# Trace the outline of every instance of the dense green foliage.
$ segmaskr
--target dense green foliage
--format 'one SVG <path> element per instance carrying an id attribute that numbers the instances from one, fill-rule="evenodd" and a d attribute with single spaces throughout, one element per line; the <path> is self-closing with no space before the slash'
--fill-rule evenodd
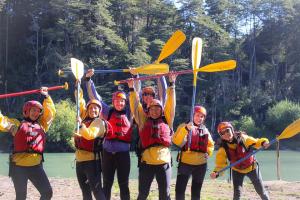
<path id="1" fill-rule="evenodd" d="M 57 111 L 56 116 L 48 132 L 47 133 L 47 150 L 50 151 L 58 151 L 56 150 L 70 151 L 74 147 L 73 142 L 73 135 L 75 128 L 76 117 L 75 104 L 73 103 L 68 99 L 67 100 L 63 100 L 57 103 L 56 105 L 56 109 Z"/>
<path id="2" fill-rule="evenodd" d="M 71 0 L 67 1 L 55 0 L 4 0 L 0 4 L 0 93 L 7 93 L 38 88 L 42 85 L 48 86 L 59 85 L 66 81 L 74 83 L 72 76 L 58 77 L 56 73 L 59 68 L 68 68 L 72 56 L 83 61 L 87 67 L 106 69 L 127 68 L 149 63 L 156 60 L 163 45 L 175 30 L 180 29 L 186 34 L 187 40 L 173 55 L 163 61 L 169 64 L 172 70 L 190 69 L 191 40 L 195 36 L 203 38 L 204 42 L 201 66 L 215 62 L 230 59 L 237 59 L 238 66 L 236 70 L 230 72 L 203 74 L 199 74 L 196 103 L 204 105 L 208 110 L 207 126 L 214 133 L 218 122 L 224 120 L 235 121 L 239 128 L 247 129 L 250 135 L 272 137 L 299 116 L 298 114 L 291 115 L 286 113 L 297 113 L 297 107 L 283 106 L 283 111 L 279 112 L 280 108 L 271 107 L 286 99 L 298 106 L 300 98 L 300 0 L 294 0 L 204 0 L 183 0 L 177 5 L 171 0 Z M 178 78 L 176 90 L 177 94 L 177 107 L 175 125 L 188 119 L 192 92 L 192 75 L 183 75 Z M 115 88 L 112 81 L 127 78 L 128 74 L 107 74 L 105 75 L 96 75 L 94 79 L 101 94 L 106 102 L 110 102 L 112 92 Z M 51 131 L 49 150 L 56 141 L 67 142 L 72 125 L 73 117 L 69 120 L 57 120 Z M 17 98 L 1 99 L 0 106 L 2 113 L 11 116 L 18 114 L 25 100 L 37 97 L 32 95 Z M 74 88 L 72 83 L 69 91 L 56 91 L 50 93 L 55 102 L 72 97 Z M 71 115 L 69 104 L 63 101 L 58 104 L 60 110 L 66 105 L 66 111 Z M 62 119 L 70 117 L 64 111 L 56 116 Z"/>
<path id="3" fill-rule="evenodd" d="M 258 128 L 255 123 L 251 116 L 242 116 L 240 120 L 238 121 L 233 121 L 233 123 L 237 129 L 243 131 L 247 132 L 247 134 L 256 137 L 260 137 L 261 135 L 261 129 Z"/>
<path id="4" fill-rule="evenodd" d="M 267 112 L 267 116 L 265 124 L 266 128 L 269 132 L 274 134 L 278 134 L 287 126 L 293 121 L 300 118 L 300 105 L 287 100 L 284 100 L 279 102 L 273 106 L 269 108 Z"/>
<path id="5" fill-rule="evenodd" d="M 300 107 L 299 103 L 294 103 L 288 100 L 283 100 L 268 109 L 265 124 L 266 135 L 270 137 L 271 138 L 275 138 L 275 135 L 279 135 L 285 128 L 287 126 L 293 121 L 300 118 Z M 283 146 L 290 149 L 295 149 L 299 150 L 299 146 L 300 136 L 299 134 L 290 139 L 291 140 L 282 140 L 282 142 Z"/>

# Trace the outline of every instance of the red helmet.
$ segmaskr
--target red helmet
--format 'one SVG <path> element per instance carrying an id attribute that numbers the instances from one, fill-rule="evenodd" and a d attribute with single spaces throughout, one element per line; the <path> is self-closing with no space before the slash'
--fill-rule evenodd
<path id="1" fill-rule="evenodd" d="M 113 101 L 118 97 L 123 99 L 126 100 L 127 99 L 126 94 L 125 92 L 121 91 L 117 91 L 113 93 L 112 100 Z"/>
<path id="2" fill-rule="evenodd" d="M 219 134 L 223 131 L 227 129 L 231 129 L 233 133 L 234 131 L 234 129 L 231 123 L 229 122 L 221 122 L 218 124 L 217 131 Z"/>
<path id="3" fill-rule="evenodd" d="M 101 112 L 102 108 L 102 106 L 101 102 L 96 99 L 92 99 L 87 103 L 86 107 L 88 110 L 88 107 L 92 104 L 94 104 L 98 106 Z"/>
<path id="4" fill-rule="evenodd" d="M 200 113 L 204 115 L 206 118 L 207 113 L 206 109 L 202 106 L 195 106 L 194 109 L 194 113 Z"/>
<path id="5" fill-rule="evenodd" d="M 24 104 L 23 109 L 23 116 L 25 117 L 29 117 L 29 113 L 31 108 L 35 107 L 40 109 L 42 114 L 43 108 L 43 107 L 41 103 L 37 101 L 28 101 Z"/>

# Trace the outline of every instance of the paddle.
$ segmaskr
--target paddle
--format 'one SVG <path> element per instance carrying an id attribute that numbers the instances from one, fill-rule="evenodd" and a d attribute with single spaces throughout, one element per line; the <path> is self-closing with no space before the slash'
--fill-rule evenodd
<path id="1" fill-rule="evenodd" d="M 150 75 L 156 74 L 167 73 L 169 72 L 169 66 L 166 64 L 147 64 L 149 65 L 145 65 L 135 68 L 131 69 L 136 73 Z M 94 70 L 94 73 L 115 73 L 126 72 L 130 72 L 130 69 L 121 69 L 105 70 L 101 70 L 98 69 Z M 59 70 L 58 73 L 59 76 L 63 76 L 66 73 L 71 73 L 71 71 L 69 70 Z"/>
<path id="2" fill-rule="evenodd" d="M 182 31 L 178 30 L 173 33 L 173 34 L 166 43 L 163 47 L 157 60 L 152 64 L 143 65 L 132 69 L 136 74 L 144 74 L 148 75 L 157 74 L 161 74 L 169 72 L 169 66 L 166 64 L 160 64 L 161 61 L 166 58 L 179 48 L 186 38 L 185 34 Z M 94 70 L 94 73 L 112 73 L 117 72 L 115 73 L 122 72 L 130 72 L 130 70 L 128 69 L 115 69 L 111 70 Z M 64 75 L 64 73 L 68 73 L 71 71 L 65 70 L 59 70 L 58 73 L 59 77 Z"/>
<path id="3" fill-rule="evenodd" d="M 200 68 L 195 71 L 202 72 L 218 72 L 222 71 L 231 70 L 235 68 L 236 68 L 236 61 L 234 60 L 229 60 L 227 61 L 219 62 L 207 65 Z"/>
<path id="4" fill-rule="evenodd" d="M 161 52 L 158 58 L 155 62 L 155 63 L 159 63 L 166 58 L 176 51 L 181 45 L 185 40 L 186 38 L 185 34 L 182 31 L 178 30 L 173 33 L 173 34 L 165 44 L 161 51 Z"/>
<path id="5" fill-rule="evenodd" d="M 175 31 L 165 44 L 162 49 L 158 58 L 153 64 L 149 64 L 141 66 L 139 67 L 141 68 L 146 67 L 147 69 L 147 74 L 162 74 L 166 73 L 166 70 L 160 70 L 162 69 L 157 70 L 155 69 L 155 65 L 168 65 L 166 64 L 160 64 L 160 62 L 169 56 L 177 50 L 185 40 L 186 38 L 185 34 L 182 31 L 178 30 L 176 31 Z M 135 70 L 136 74 L 141 73 Z"/>
<path id="6" fill-rule="evenodd" d="M 71 58 L 71 70 L 76 79 L 77 83 L 77 94 L 76 107 L 77 117 L 76 121 L 79 117 L 79 101 L 80 87 L 80 83 L 82 76 L 83 78 L 84 72 L 84 67 L 83 62 L 75 58 Z M 76 133 L 78 136 L 79 134 L 79 123 L 77 120 Z"/>
<path id="7" fill-rule="evenodd" d="M 277 137 L 269 142 L 270 145 L 274 144 L 275 142 L 280 140 L 281 139 L 285 139 L 290 138 L 299 133 L 300 131 L 300 119 L 298 119 L 284 129 L 284 131 Z M 245 157 L 229 165 L 222 169 L 217 172 L 219 174 L 236 165 L 244 161 L 253 155 L 260 151 L 264 149 L 263 147 L 260 148 L 255 150 L 249 154 Z"/>
<path id="8" fill-rule="evenodd" d="M 198 72 L 206 72 L 208 73 L 213 72 L 217 72 L 231 70 L 235 68 L 236 66 L 236 61 L 232 60 L 228 60 L 228 61 L 219 62 L 207 65 L 196 70 L 195 71 Z M 133 80 L 149 80 L 161 77 L 162 76 L 168 76 L 171 74 L 177 74 L 177 75 L 193 73 L 194 71 L 193 69 L 188 69 L 190 70 L 184 70 L 172 72 L 167 73 L 163 74 L 149 76 L 145 76 L 136 78 L 133 78 Z M 114 81 L 115 85 L 126 83 L 130 80 L 121 80 L 119 81 Z"/>
<path id="9" fill-rule="evenodd" d="M 20 92 L 5 94 L 1 94 L 0 97 L 0 99 L 5 98 L 20 96 L 30 94 L 36 93 L 40 93 L 41 90 L 39 89 L 34 89 L 36 90 L 32 90 Z M 68 90 L 68 84 L 66 81 L 65 84 L 60 86 L 56 86 L 48 87 L 48 91 L 58 90 L 59 89 L 63 89 Z"/>
<path id="10" fill-rule="evenodd" d="M 192 58 L 193 76 L 193 88 L 192 103 L 190 119 L 190 122 L 193 122 L 194 111 L 195 99 L 196 95 L 197 77 L 197 71 L 199 68 L 201 60 L 202 48 L 202 39 L 197 37 L 193 39 L 192 44 Z M 191 139 L 192 134 L 192 130 L 190 130 L 188 136 L 188 151 L 190 151 Z"/>

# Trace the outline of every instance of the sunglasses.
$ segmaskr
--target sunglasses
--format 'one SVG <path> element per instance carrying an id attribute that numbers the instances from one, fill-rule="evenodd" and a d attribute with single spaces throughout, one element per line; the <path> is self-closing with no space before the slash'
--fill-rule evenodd
<path id="1" fill-rule="evenodd" d="M 219 133 L 221 137 L 222 136 L 225 135 L 225 134 L 230 132 L 230 129 L 227 129 Z"/>
<path id="2" fill-rule="evenodd" d="M 152 97 L 156 96 L 152 93 L 143 93 L 143 96 L 154 96 Z"/>

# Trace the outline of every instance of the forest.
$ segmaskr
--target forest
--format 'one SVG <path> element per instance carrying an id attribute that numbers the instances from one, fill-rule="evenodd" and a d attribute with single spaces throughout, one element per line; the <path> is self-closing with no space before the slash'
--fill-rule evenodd
<path id="1" fill-rule="evenodd" d="M 84 62 L 85 68 L 104 69 L 124 69 L 151 63 L 156 60 L 162 48 L 171 35 L 177 30 L 183 31 L 187 39 L 180 48 L 163 62 L 169 64 L 171 71 L 191 69 L 191 44 L 194 37 L 203 38 L 203 46 L 201 66 L 221 61 L 232 59 L 237 60 L 237 68 L 233 71 L 213 73 L 198 73 L 196 103 L 205 106 L 209 112 L 205 123 L 216 140 L 217 136 L 216 127 L 220 121 L 232 121 L 237 129 L 244 130 L 250 135 L 272 139 L 283 131 L 285 127 L 300 117 L 300 0 L 182 0 L 178 1 L 164 0 L 0 0 L 0 94 L 36 89 L 45 86 L 63 85 L 67 81 L 71 89 L 48 92 L 56 104 L 57 116 L 48 133 L 47 151 L 72 151 L 72 137 L 75 126 L 75 105 L 74 90 L 75 80 L 72 75 L 58 76 L 57 70 L 70 68 L 70 58 L 74 57 Z M 179 76 L 176 83 L 177 103 L 174 129 L 180 123 L 188 121 L 192 102 L 192 74 Z M 93 78 L 99 92 L 107 103 L 111 102 L 112 92 L 117 89 L 113 81 L 129 78 L 129 74 L 96 74 Z M 39 99 L 39 94 L 10 98 L 0 99 L 0 112 L 6 116 L 20 118 L 23 103 L 30 99 Z M 283 142 L 282 148 L 299 150 L 300 135 Z M 11 140 L 9 134 L 0 134 L 0 151 L 8 151 Z M 155 85 L 153 81 L 145 81 L 142 85 Z M 127 85 L 123 90 L 128 91 Z"/>

